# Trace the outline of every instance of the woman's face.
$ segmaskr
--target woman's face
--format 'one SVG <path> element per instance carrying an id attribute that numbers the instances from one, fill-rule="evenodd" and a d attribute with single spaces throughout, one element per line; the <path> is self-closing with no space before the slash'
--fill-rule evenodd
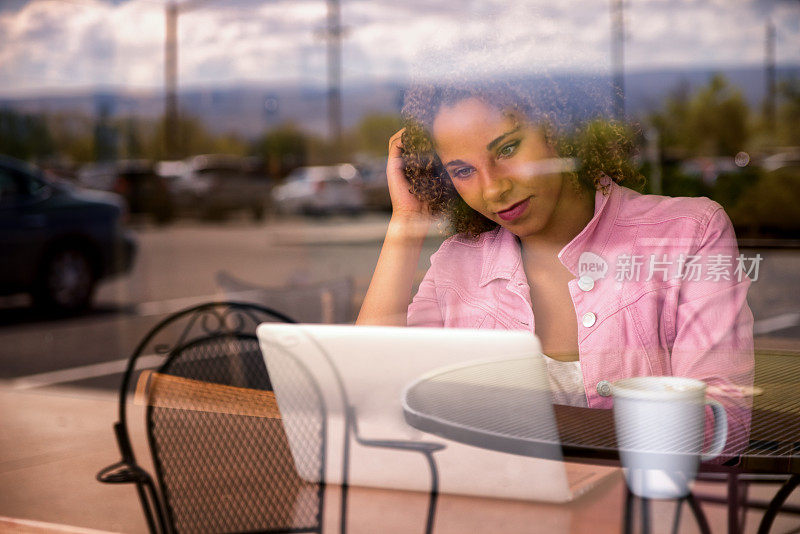
<path id="1" fill-rule="evenodd" d="M 522 238 L 540 233 L 551 225 L 562 195 L 563 178 L 561 173 L 543 174 L 537 171 L 537 162 L 554 157 L 554 153 L 546 144 L 540 132 L 522 118 L 488 105 L 476 98 L 470 98 L 442 108 L 434 119 L 432 133 L 438 154 L 458 193 L 471 208 Z"/>

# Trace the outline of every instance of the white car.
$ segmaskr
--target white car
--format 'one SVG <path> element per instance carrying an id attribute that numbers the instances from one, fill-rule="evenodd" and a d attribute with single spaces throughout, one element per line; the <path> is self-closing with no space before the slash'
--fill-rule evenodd
<path id="1" fill-rule="evenodd" d="M 286 213 L 299 213 L 313 215 L 340 213 L 356 214 L 364 210 L 365 203 L 361 176 L 355 167 L 349 163 L 340 165 L 300 167 L 289 174 L 283 184 L 274 188 L 272 193 L 274 205 L 279 212 Z"/>

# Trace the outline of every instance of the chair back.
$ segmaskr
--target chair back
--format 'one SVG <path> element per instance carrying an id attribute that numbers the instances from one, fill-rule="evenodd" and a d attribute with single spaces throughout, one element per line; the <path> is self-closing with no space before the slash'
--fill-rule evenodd
<path id="1" fill-rule="evenodd" d="M 314 417 L 306 418 L 305 436 L 310 450 L 299 467 L 292 456 L 267 371 L 254 332 L 261 322 L 296 322 L 276 310 L 255 304 L 239 302 L 212 302 L 185 309 L 162 320 L 145 335 L 129 359 L 119 392 L 119 419 L 114 428 L 122 459 L 102 469 L 96 476 L 101 483 L 134 483 L 151 532 L 227 532 L 250 531 L 279 532 L 320 532 L 321 526 L 323 486 L 302 479 L 297 472 L 324 472 L 325 430 L 324 404 L 309 373 L 295 362 L 287 363 Z M 148 442 L 156 474 L 154 478 L 137 461 L 128 426 L 132 385 L 148 384 L 147 376 L 165 377 L 150 387 L 138 388 L 135 398 L 144 399 L 147 406 L 145 418 Z"/>
<path id="2" fill-rule="evenodd" d="M 324 473 L 325 421 L 322 399 L 312 378 L 297 362 L 288 361 L 295 389 L 301 393 L 309 417 L 305 417 L 303 433 L 309 453 L 300 459 L 310 465 L 296 466 L 273 395 L 274 413 L 263 413 L 270 400 L 262 394 L 272 389 L 257 340 L 252 334 L 218 334 L 194 340 L 172 351 L 158 371 L 159 375 L 194 380 L 196 394 L 188 395 L 173 388 L 155 387 L 150 391 L 146 418 L 148 438 L 169 524 L 176 532 L 320 531 L 323 485 L 303 480 L 298 473 L 308 472 Z"/>

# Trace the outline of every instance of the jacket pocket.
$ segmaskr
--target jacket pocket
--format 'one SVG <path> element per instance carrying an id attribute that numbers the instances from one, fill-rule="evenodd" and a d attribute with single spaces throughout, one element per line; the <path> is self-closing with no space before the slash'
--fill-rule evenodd
<path id="1" fill-rule="evenodd" d="M 487 306 L 478 301 L 474 301 L 454 288 L 448 288 L 440 293 L 439 298 L 445 327 L 454 328 L 470 328 L 474 329 L 481 328 L 497 328 L 497 320 Z"/>

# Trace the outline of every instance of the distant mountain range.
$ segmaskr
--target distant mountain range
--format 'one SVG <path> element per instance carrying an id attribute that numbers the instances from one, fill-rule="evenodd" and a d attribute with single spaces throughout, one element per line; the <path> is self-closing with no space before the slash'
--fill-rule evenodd
<path id="1" fill-rule="evenodd" d="M 291 86 L 248 86 L 191 88 L 180 91 L 179 97 L 181 112 L 202 120 L 211 131 L 217 133 L 236 133 L 247 138 L 252 138 L 278 124 L 291 121 L 303 129 L 323 135 L 327 132 L 326 90 L 318 88 Z M 767 93 L 764 68 L 746 68 L 695 69 L 638 71 L 626 73 L 625 86 L 626 111 L 629 116 L 637 116 L 661 107 L 666 96 L 682 86 L 691 91 L 707 83 L 715 72 L 724 75 L 731 84 L 739 89 L 753 108 L 758 109 Z M 66 111 L 98 116 L 103 111 L 113 116 L 131 116 L 155 118 L 163 113 L 164 93 L 115 90 L 29 97 L 0 98 L 0 107 L 29 113 Z M 521 79 L 520 83 L 530 83 L 532 87 L 554 83 L 558 87 L 559 107 L 571 117 L 607 113 L 611 104 L 611 82 L 609 77 L 580 74 L 560 74 L 548 80 L 534 76 Z M 345 84 L 342 89 L 343 123 L 346 128 L 355 124 L 369 112 L 396 113 L 400 110 L 405 84 L 398 82 L 377 82 L 372 84 L 364 83 Z M 777 79 L 800 78 L 800 66 L 784 66 L 777 69 Z"/>

